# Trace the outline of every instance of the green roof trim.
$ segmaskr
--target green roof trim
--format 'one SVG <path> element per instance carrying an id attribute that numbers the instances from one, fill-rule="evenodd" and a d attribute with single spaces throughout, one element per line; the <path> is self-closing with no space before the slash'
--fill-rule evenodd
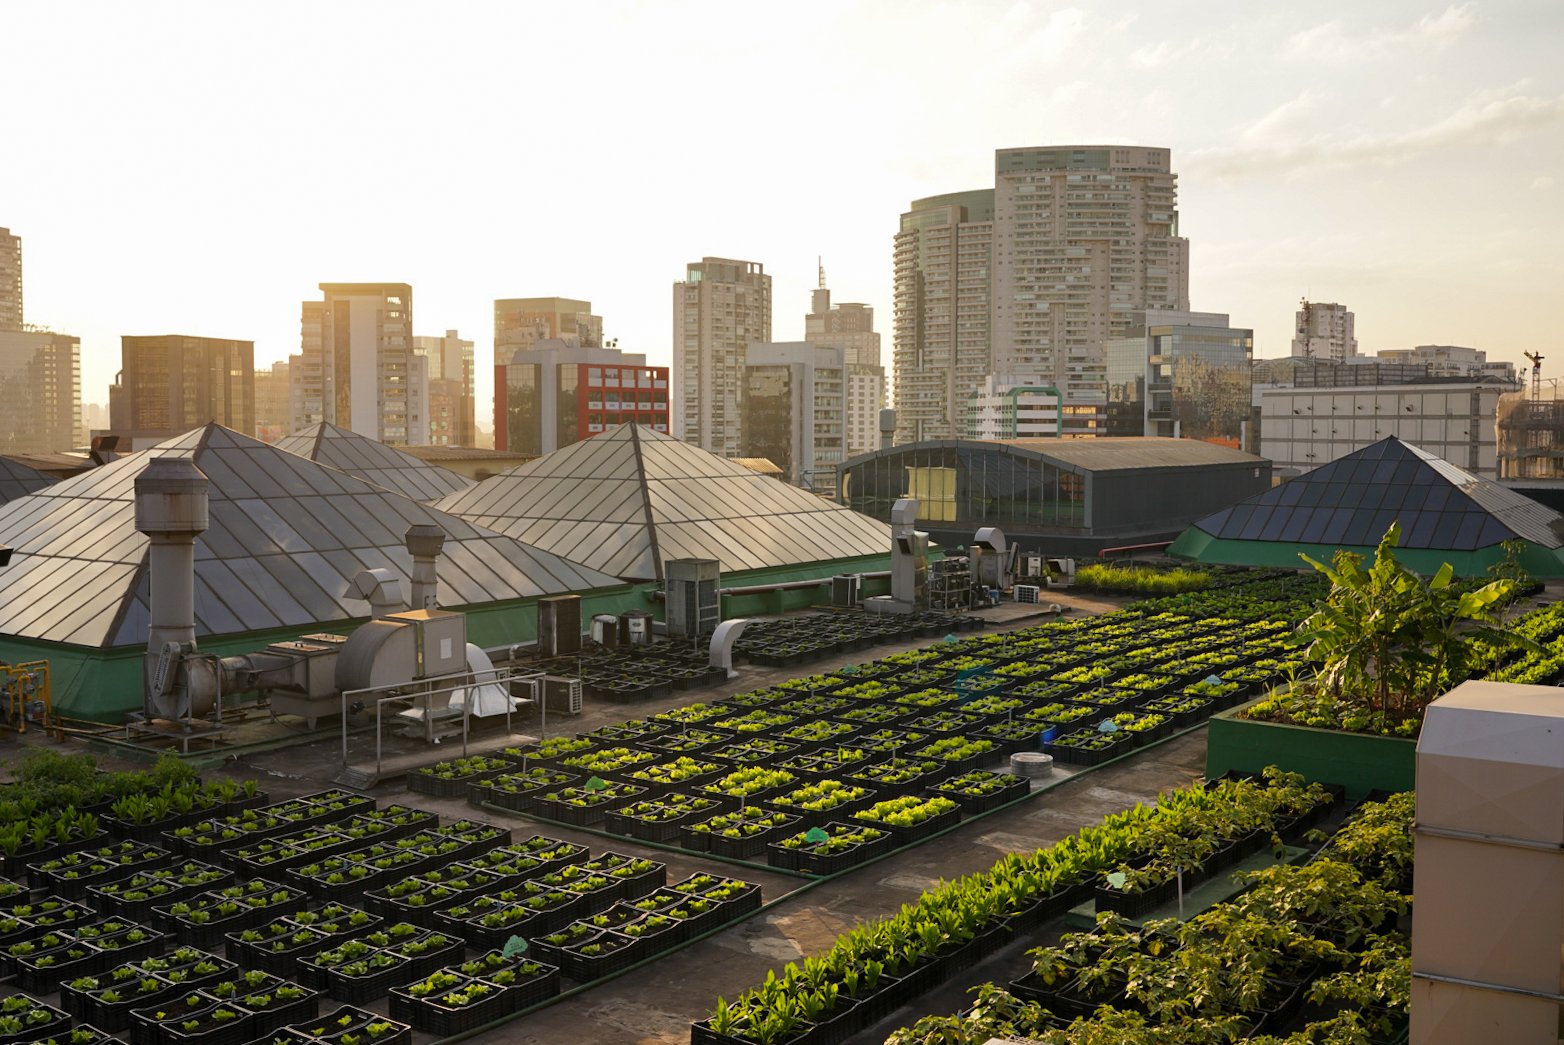
<path id="1" fill-rule="evenodd" d="M 1339 547 L 1281 542 L 1219 539 L 1192 525 L 1167 550 L 1174 557 L 1205 563 L 1284 568 L 1308 568 L 1300 553 L 1327 564 L 1339 549 L 1359 553 L 1367 563 L 1373 560 L 1376 548 L 1356 545 Z M 1504 550 L 1499 544 L 1472 551 L 1396 548 L 1396 559 L 1422 575 L 1432 575 L 1447 561 L 1459 577 L 1480 577 L 1486 575 L 1490 566 L 1506 559 Z M 1520 562 L 1532 576 L 1539 579 L 1564 579 L 1564 555 L 1561 550 L 1544 548 L 1527 542 Z"/>

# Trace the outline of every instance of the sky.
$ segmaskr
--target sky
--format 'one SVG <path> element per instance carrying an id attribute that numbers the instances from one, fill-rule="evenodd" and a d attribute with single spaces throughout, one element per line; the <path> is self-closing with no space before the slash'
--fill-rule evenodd
<path id="1" fill-rule="evenodd" d="M 669 362 L 673 283 L 704 255 L 759 261 L 773 278 L 773 339 L 799 341 L 820 258 L 835 300 L 872 304 L 890 367 L 892 238 L 911 199 L 992 185 L 993 150 L 1020 146 L 1129 143 L 1170 148 L 1180 183 L 1180 231 L 1191 241 L 1191 306 L 1255 329 L 1256 357 L 1286 355 L 1299 298 L 1342 302 L 1355 312 L 1362 352 L 1431 343 L 1475 346 L 1502 360 L 1544 350 L 1544 377 L 1560 373 L 1549 330 L 1564 264 L 1564 8 L 1557 0 L 1319 0 L 1303 5 L 1230 0 L 1087 3 L 878 0 L 824 3 L 575 2 L 85 3 L 62 0 L 0 0 L 0 97 L 8 102 L 0 161 L 0 224 L 24 238 L 26 319 L 82 338 L 83 402 L 106 402 L 124 334 L 178 333 L 254 340 L 258 367 L 298 351 L 300 304 L 323 282 L 410 282 L 416 334 L 456 329 L 477 344 L 479 426 L 490 425 L 493 298 L 554 295 L 589 299 L 621 349 Z"/>

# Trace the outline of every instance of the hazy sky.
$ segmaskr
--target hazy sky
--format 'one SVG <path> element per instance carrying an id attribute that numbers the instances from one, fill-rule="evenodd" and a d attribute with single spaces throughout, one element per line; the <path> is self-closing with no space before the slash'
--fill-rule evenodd
<path id="1" fill-rule="evenodd" d="M 1191 304 L 1256 329 L 1256 355 L 1285 355 L 1299 296 L 1348 304 L 1364 351 L 1434 342 L 1477 346 L 1502 359 L 1541 347 L 1551 375 L 1564 360 L 1552 334 L 1564 271 L 1564 4 L 1556 0 L 1262 3 L 1247 0 L 1080 3 L 606 3 L 88 3 L 0 0 L 0 223 L 24 237 L 27 320 L 82 336 L 84 401 L 105 403 L 123 334 L 184 333 L 255 340 L 258 365 L 298 351 L 299 304 L 323 281 L 411 282 L 416 333 L 456 328 L 478 343 L 480 424 L 488 426 L 494 297 L 556 295 L 589 298 L 622 348 L 670 360 L 671 283 L 704 254 L 761 261 L 774 279 L 774 338 L 798 340 L 820 254 L 836 299 L 875 305 L 890 366 L 891 242 L 901 211 L 917 196 L 991 186 L 994 148 L 1050 144 L 1131 143 L 1170 147 L 1181 188 L 1181 230 L 1191 241 Z"/>

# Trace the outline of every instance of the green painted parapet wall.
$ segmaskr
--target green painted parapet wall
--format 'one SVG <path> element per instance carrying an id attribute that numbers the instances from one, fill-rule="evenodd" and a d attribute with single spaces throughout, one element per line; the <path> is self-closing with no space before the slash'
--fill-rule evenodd
<path id="1" fill-rule="evenodd" d="M 1309 780 L 1344 785 L 1349 798 L 1357 799 L 1370 790 L 1401 791 L 1415 787 L 1416 741 L 1408 739 L 1346 732 L 1289 724 L 1250 720 L 1237 717 L 1240 707 L 1214 715 L 1208 722 L 1207 777 L 1214 778 L 1230 770 L 1257 773 L 1270 765 L 1301 774 Z"/>
<path id="2" fill-rule="evenodd" d="M 50 666 L 53 705 L 57 714 L 71 719 L 120 724 L 127 712 L 141 710 L 144 647 L 87 648 L 0 635 L 0 660 L 13 663 L 46 659 Z M 468 641 L 487 649 L 537 639 L 537 598 L 468 607 L 450 607 L 467 613 Z M 886 555 L 722 575 L 723 587 L 747 587 L 829 577 L 838 574 L 887 571 L 890 566 Z M 279 630 L 200 638 L 200 650 L 221 656 L 255 652 L 274 642 L 293 640 L 316 631 L 347 634 L 366 621 L 367 617 Z M 663 603 L 652 596 L 659 584 L 645 582 L 581 593 L 583 629 L 594 614 L 620 614 L 632 609 L 646 610 L 660 620 L 664 618 Z M 724 616 L 758 616 L 830 602 L 829 584 L 813 588 L 724 598 Z M 865 582 L 864 596 L 888 592 L 889 581 Z"/>

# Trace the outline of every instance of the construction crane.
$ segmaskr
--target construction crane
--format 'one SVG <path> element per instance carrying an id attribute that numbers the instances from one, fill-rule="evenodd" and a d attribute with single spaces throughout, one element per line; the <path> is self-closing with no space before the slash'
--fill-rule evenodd
<path id="1" fill-rule="evenodd" d="M 1537 403 L 1540 399 L 1541 365 L 1544 357 L 1539 353 L 1523 352 L 1524 357 L 1532 363 L 1531 392 L 1531 401 Z"/>

